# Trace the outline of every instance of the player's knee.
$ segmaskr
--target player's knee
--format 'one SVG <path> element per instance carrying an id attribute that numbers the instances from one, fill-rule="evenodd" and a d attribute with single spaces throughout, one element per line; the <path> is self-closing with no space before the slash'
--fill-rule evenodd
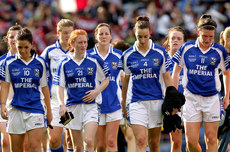
<path id="1" fill-rule="evenodd" d="M 74 146 L 74 150 L 77 152 L 82 152 L 84 149 L 83 145 L 79 145 L 75 147 Z"/>
<path id="2" fill-rule="evenodd" d="M 210 136 L 206 137 L 206 143 L 210 145 L 214 145 L 217 144 L 217 138 L 215 136 L 209 135 Z"/>
<path id="3" fill-rule="evenodd" d="M 157 140 L 156 142 L 152 141 L 153 142 L 149 141 L 148 146 L 149 144 L 149 148 L 153 151 L 155 151 L 156 148 L 157 150 L 160 146 L 160 141 L 158 142 Z"/>
<path id="4" fill-rule="evenodd" d="M 57 138 L 55 137 L 51 137 L 49 141 L 50 142 L 50 146 L 53 148 L 60 147 L 61 143 L 62 143 L 62 139 Z"/>
<path id="5" fill-rule="evenodd" d="M 93 148 L 94 146 L 94 142 L 93 138 L 89 137 L 85 139 L 85 142 L 88 148 Z"/>
<path id="6" fill-rule="evenodd" d="M 103 145 L 99 144 L 101 145 L 97 145 L 97 150 L 98 152 L 102 152 L 106 151 L 106 145 L 105 144 Z"/>
<path id="7" fill-rule="evenodd" d="M 127 142 L 134 140 L 134 135 L 132 134 L 127 134 L 126 138 Z"/>
<path id="8" fill-rule="evenodd" d="M 38 142 L 38 144 L 30 144 L 29 147 L 29 151 L 38 152 L 42 151 L 41 150 L 41 146 Z"/>
<path id="9" fill-rule="evenodd" d="M 195 140 L 189 139 L 187 139 L 187 146 L 191 148 L 195 148 L 199 143 Z"/>
<path id="10" fill-rule="evenodd" d="M 137 146 L 140 147 L 145 147 L 147 144 L 146 138 L 143 136 L 139 136 L 141 137 L 137 137 L 136 142 Z"/>
<path id="11" fill-rule="evenodd" d="M 112 138 L 109 138 L 107 142 L 109 148 L 110 147 L 116 147 L 117 142 L 116 139 Z"/>
<path id="12" fill-rule="evenodd" d="M 180 148 L 182 144 L 182 139 L 178 138 L 173 138 L 171 142 L 172 142 L 173 147 L 176 149 Z"/>

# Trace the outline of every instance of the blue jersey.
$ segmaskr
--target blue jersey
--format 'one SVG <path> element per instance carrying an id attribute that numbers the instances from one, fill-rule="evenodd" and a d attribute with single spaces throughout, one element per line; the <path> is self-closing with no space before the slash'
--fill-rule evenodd
<path id="1" fill-rule="evenodd" d="M 53 83 L 62 87 L 66 88 L 67 93 L 66 106 L 85 103 L 85 102 L 82 101 L 82 97 L 84 97 L 86 92 L 90 90 L 92 90 L 96 88 L 100 85 L 99 81 L 103 81 L 109 74 L 109 69 L 103 67 L 103 61 L 95 56 L 93 56 L 89 54 L 85 54 L 84 59 L 79 62 L 76 61 L 71 55 L 63 60 L 58 67 L 57 71 L 54 78 Z M 101 103 L 101 95 L 99 95 L 94 101 L 90 103 Z"/>
<path id="2" fill-rule="evenodd" d="M 99 54 L 99 50 L 98 52 L 96 45 L 94 48 L 87 50 L 88 53 L 97 55 L 99 57 L 103 60 L 105 65 L 108 67 L 109 67 L 111 73 L 110 74 L 109 80 L 110 80 L 109 84 L 106 89 L 102 92 L 102 104 L 100 104 L 101 113 L 110 113 L 118 110 L 121 109 L 121 89 L 119 85 L 120 79 L 120 75 L 121 71 L 118 67 L 118 64 L 122 54 L 122 51 L 119 50 L 114 48 L 110 45 L 108 54 L 104 57 Z"/>
<path id="3" fill-rule="evenodd" d="M 182 67 L 184 71 L 183 82 L 184 88 L 186 88 L 192 93 L 204 96 L 211 96 L 216 94 L 220 91 L 221 87 L 221 84 L 219 78 L 218 70 L 219 68 L 223 71 L 226 71 L 229 67 L 229 57 L 223 46 L 216 43 L 212 43 L 208 50 L 204 51 L 201 50 L 198 43 L 198 40 L 195 41 L 187 42 L 182 46 L 179 49 L 174 55 L 172 59 L 180 66 Z"/>
<path id="4" fill-rule="evenodd" d="M 16 54 L 11 56 L 7 57 L 3 64 L 2 73 L 2 79 L 7 82 L 11 83 L 13 88 L 14 94 L 13 98 L 10 104 L 15 108 L 19 110 L 31 113 L 43 113 L 44 115 L 44 111 L 42 101 L 44 97 L 41 91 L 41 88 L 47 86 L 47 67 L 43 58 L 39 56 L 35 55 L 34 55 L 30 61 L 26 62 L 19 57 L 18 54 Z"/>
<path id="5" fill-rule="evenodd" d="M 69 50 L 65 51 L 61 48 L 59 41 L 58 39 L 55 44 L 49 46 L 45 49 L 41 55 L 46 61 L 48 64 L 49 70 L 51 74 L 49 81 L 49 87 L 51 90 L 51 94 L 52 98 L 51 105 L 53 107 L 59 107 L 59 105 L 57 97 L 57 90 L 55 85 L 52 85 L 52 81 L 59 64 L 60 64 L 61 61 L 68 56 L 69 56 Z"/>
<path id="6" fill-rule="evenodd" d="M 11 56 L 11 52 L 9 50 L 8 52 L 1 56 L 0 59 L 0 73 L 2 73 L 2 65 L 4 61 L 7 57 Z M 0 74 L 0 80 L 3 80 L 2 74 Z"/>
<path id="7" fill-rule="evenodd" d="M 169 56 L 163 47 L 160 46 L 155 44 L 150 40 L 149 45 L 150 43 L 149 50 L 144 54 L 139 51 L 136 45 L 137 42 L 135 42 L 134 46 L 130 48 L 126 51 L 123 53 L 121 61 L 123 63 L 118 66 L 122 66 L 126 74 L 126 75 L 130 75 L 130 77 L 127 95 L 127 103 L 132 102 L 134 102 L 146 100 L 156 100 L 163 99 L 164 91 L 163 91 L 165 87 L 163 78 L 162 74 L 168 71 L 170 67 L 171 61 Z"/>
<path id="8" fill-rule="evenodd" d="M 183 68 L 180 73 L 178 85 L 178 92 L 179 90 L 182 94 L 184 92 L 183 83 L 182 84 L 183 72 Z M 172 63 L 170 67 L 170 74 L 172 77 L 173 71 L 173 67 L 174 69 L 175 62 L 172 61 Z"/>

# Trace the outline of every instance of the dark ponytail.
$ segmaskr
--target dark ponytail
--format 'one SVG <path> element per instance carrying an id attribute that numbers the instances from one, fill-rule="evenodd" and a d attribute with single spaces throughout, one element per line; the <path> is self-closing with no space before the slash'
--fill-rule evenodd
<path id="1" fill-rule="evenodd" d="M 207 14 L 203 14 L 200 18 L 197 25 L 198 30 L 203 29 L 211 30 L 215 30 L 217 27 L 217 25 L 215 21 L 213 20 L 211 15 Z"/>
<path id="2" fill-rule="evenodd" d="M 151 30 L 150 27 L 151 29 L 149 19 L 147 16 L 138 16 L 136 19 L 136 23 L 134 27 L 134 31 L 137 29 L 142 29 L 149 28 L 147 29 Z"/>

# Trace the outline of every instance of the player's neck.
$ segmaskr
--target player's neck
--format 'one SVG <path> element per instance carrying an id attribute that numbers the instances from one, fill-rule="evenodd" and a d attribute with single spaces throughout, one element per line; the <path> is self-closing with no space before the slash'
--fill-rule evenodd
<path id="1" fill-rule="evenodd" d="M 79 52 L 75 51 L 74 51 L 73 55 L 75 59 L 79 62 L 80 61 L 84 58 L 84 54 L 80 54 Z"/>
<path id="2" fill-rule="evenodd" d="M 68 44 L 66 43 L 64 43 L 60 41 L 60 45 L 63 50 L 66 51 L 69 49 Z"/>
<path id="3" fill-rule="evenodd" d="M 10 49 L 11 55 L 12 55 L 16 54 L 17 50 L 15 49 Z"/>
<path id="4" fill-rule="evenodd" d="M 106 45 L 102 45 L 98 44 L 97 46 L 98 52 L 99 50 L 100 55 L 104 56 L 102 57 L 106 56 L 109 51 L 110 44 Z"/>
<path id="5" fill-rule="evenodd" d="M 138 44 L 137 46 L 138 50 L 142 52 L 142 53 L 146 53 L 149 49 L 149 44 L 143 44 L 145 45 L 141 44 Z"/>
<path id="6" fill-rule="evenodd" d="M 208 50 L 210 46 L 201 45 L 203 44 L 199 42 L 199 47 L 203 50 L 201 51 L 205 51 Z"/>
<path id="7" fill-rule="evenodd" d="M 22 60 L 24 60 L 26 62 L 30 61 L 32 57 L 30 56 L 20 56 Z"/>

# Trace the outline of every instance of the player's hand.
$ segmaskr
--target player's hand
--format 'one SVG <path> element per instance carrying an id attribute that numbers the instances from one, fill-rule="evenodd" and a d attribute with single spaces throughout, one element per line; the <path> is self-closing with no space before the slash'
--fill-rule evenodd
<path id="1" fill-rule="evenodd" d="M 83 100 L 83 102 L 85 102 L 89 103 L 95 100 L 95 98 L 98 96 L 99 92 L 98 94 L 97 90 L 91 90 L 89 91 L 88 91 L 84 94 L 87 94 L 82 98 Z"/>
<path id="2" fill-rule="evenodd" d="M 66 106 L 64 105 L 60 105 L 60 109 L 59 114 L 61 117 L 64 116 L 65 116 L 65 114 L 68 110 Z"/>
<path id="3" fill-rule="evenodd" d="M 172 115 L 175 115 L 179 110 L 175 108 L 173 108 Z"/>
<path id="4" fill-rule="evenodd" d="M 46 114 L 47 120 L 47 124 L 50 125 L 51 125 L 51 122 L 53 118 L 52 113 L 51 111 L 47 111 L 47 116 Z"/>
<path id="5" fill-rule="evenodd" d="M 222 105 L 223 104 L 224 109 L 226 109 L 228 107 L 229 103 L 229 98 L 225 97 L 223 99 Z"/>
<path id="6" fill-rule="evenodd" d="M 8 120 L 8 112 L 6 108 L 5 104 L 1 104 L 1 114 L 2 118 Z"/>

